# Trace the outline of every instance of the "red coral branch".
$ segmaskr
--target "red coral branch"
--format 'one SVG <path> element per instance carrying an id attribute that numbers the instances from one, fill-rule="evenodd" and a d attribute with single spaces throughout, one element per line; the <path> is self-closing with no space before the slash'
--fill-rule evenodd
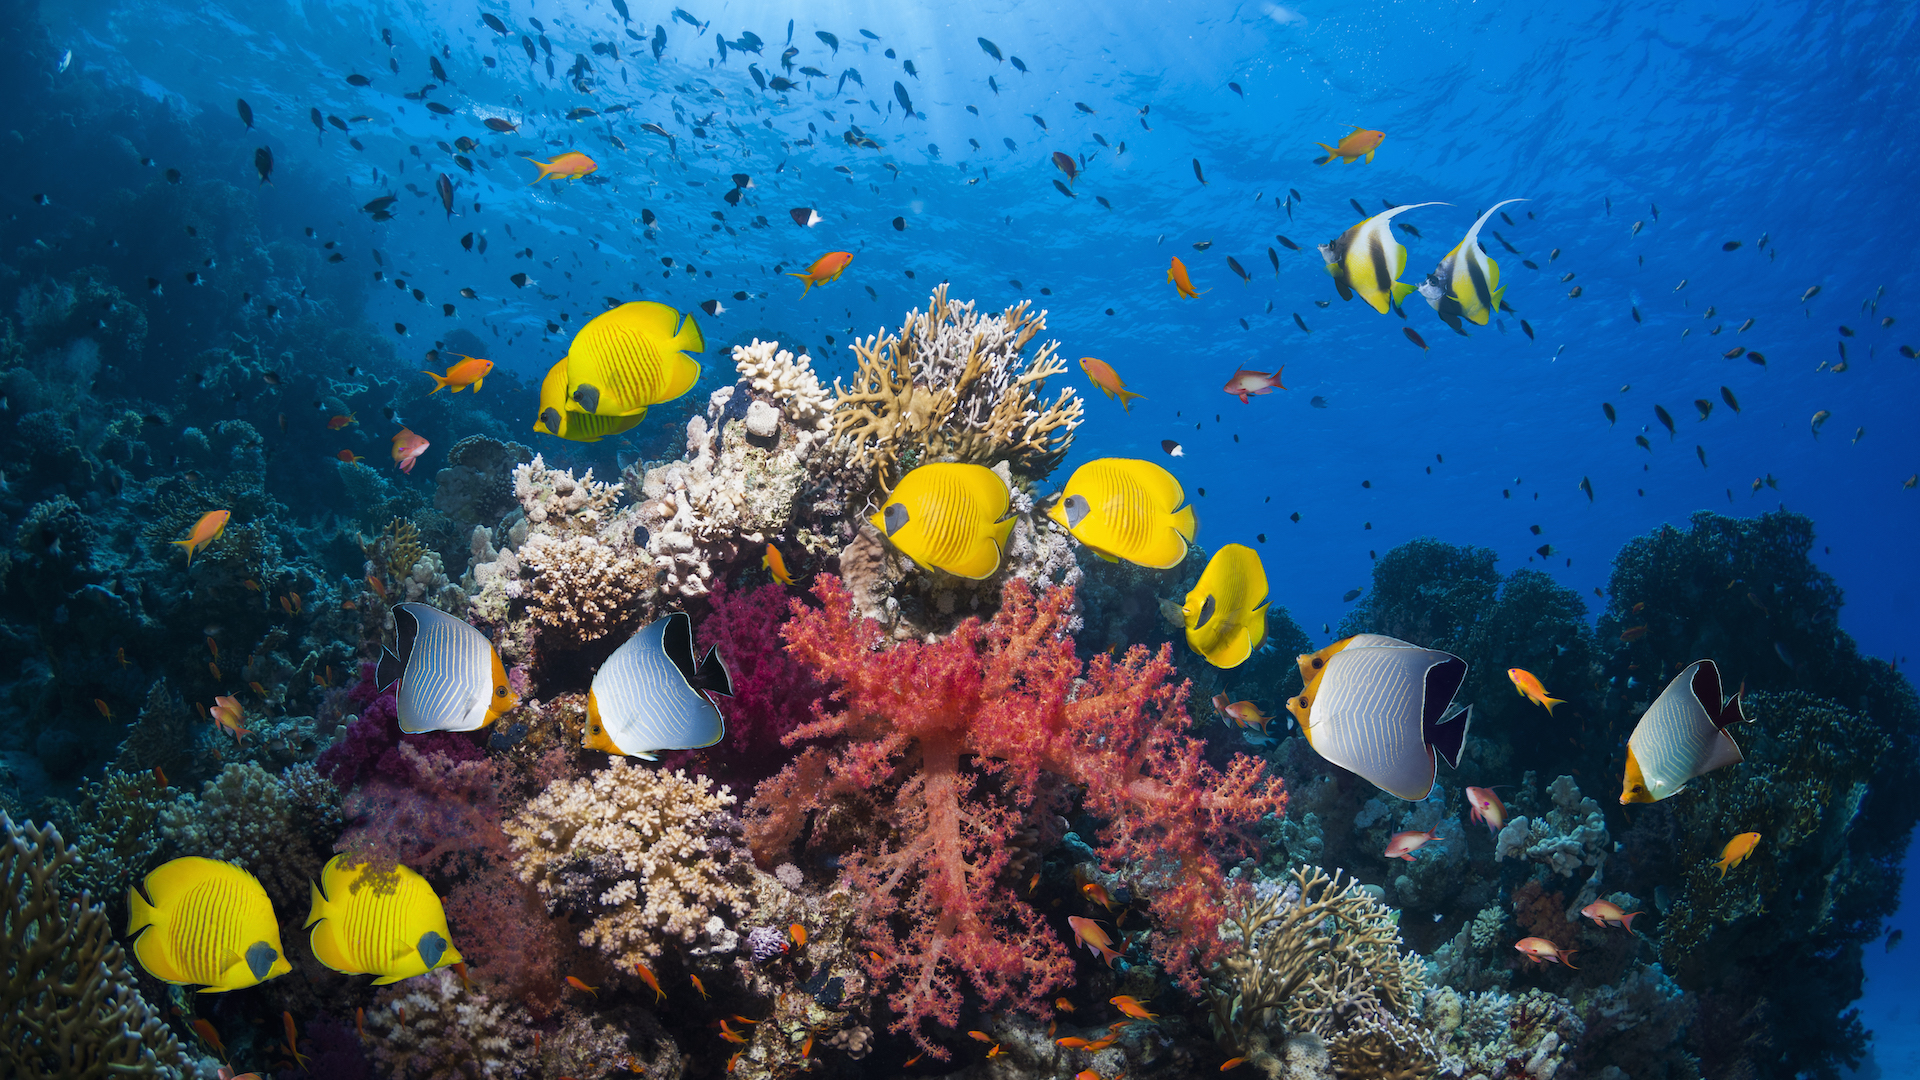
<path id="1" fill-rule="evenodd" d="M 1281 782 L 1265 776 L 1263 763 L 1242 756 L 1224 776 L 1201 760 L 1202 743 L 1187 735 L 1186 683 L 1175 683 L 1169 649 L 1155 655 L 1138 646 L 1117 662 L 1103 655 L 1083 670 L 1067 632 L 1073 593 L 1060 587 L 1037 599 L 1024 581 L 1009 582 L 994 621 L 967 620 L 942 641 L 889 646 L 879 625 L 853 616 L 851 597 L 837 579 L 823 574 L 813 587 L 819 609 L 794 602 L 786 648 L 837 689 L 785 743 L 816 742 L 758 790 L 748 809 L 749 839 L 762 861 L 774 861 L 814 824 L 810 842 L 848 846 L 843 878 L 867 901 L 860 925 L 897 1018 L 893 1026 L 939 1057 L 925 1024 L 957 1025 L 964 982 L 991 1008 L 1013 1007 L 1044 1015 L 1047 996 L 1071 978 L 1072 958 L 1040 913 L 1020 900 L 1007 872 L 1022 832 L 1051 838 L 1067 784 L 1084 787 L 1087 809 L 1107 819 L 1098 851 L 1111 865 L 1130 864 L 1159 924 L 1152 952 L 1179 984 L 1197 995 L 1203 968 L 1218 954 L 1219 895 L 1226 879 L 1214 848 L 1253 852 L 1246 826 L 1286 805 Z"/>

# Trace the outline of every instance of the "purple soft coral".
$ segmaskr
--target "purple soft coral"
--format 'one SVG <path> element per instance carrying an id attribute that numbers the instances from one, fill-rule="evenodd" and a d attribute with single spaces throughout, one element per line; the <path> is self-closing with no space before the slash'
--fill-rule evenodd
<path id="1" fill-rule="evenodd" d="M 392 691 L 380 692 L 374 685 L 374 663 L 362 663 L 359 682 L 348 692 L 348 700 L 360 718 L 348 727 L 346 734 L 318 758 L 318 769 L 345 790 L 374 778 L 384 778 L 409 787 L 419 782 L 415 767 L 398 751 L 404 737 L 398 725 L 396 697 Z M 469 736 L 449 731 L 404 736 L 405 743 L 426 754 L 440 753 L 455 761 L 481 760 L 485 755 Z"/>
<path id="2" fill-rule="evenodd" d="M 783 748 L 782 738 L 812 718 L 812 707 L 827 691 L 811 670 L 785 650 L 781 632 L 789 617 L 790 590 L 773 583 L 756 589 L 736 591 L 717 581 L 710 594 L 712 611 L 697 627 L 700 649 L 715 647 L 729 669 L 735 694 L 720 703 L 728 728 L 718 769 L 728 780 L 749 786 L 778 772 L 792 755 Z"/>

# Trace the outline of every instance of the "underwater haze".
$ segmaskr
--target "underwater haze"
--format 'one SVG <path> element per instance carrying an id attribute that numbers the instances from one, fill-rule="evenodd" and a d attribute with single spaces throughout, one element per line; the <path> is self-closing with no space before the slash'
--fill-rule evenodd
<path id="1" fill-rule="evenodd" d="M 1892 3 L 693 4 L 598 0 L 311 5 L 0 0 L 7 155 L 0 236 L 0 705 L 1 1074 L 34 1077 L 1184 1077 L 1706 1080 L 1920 1076 L 1908 852 L 1920 808 L 1920 703 L 1906 674 L 1920 605 L 1920 276 L 1904 256 L 1919 190 L 1916 8 Z"/>

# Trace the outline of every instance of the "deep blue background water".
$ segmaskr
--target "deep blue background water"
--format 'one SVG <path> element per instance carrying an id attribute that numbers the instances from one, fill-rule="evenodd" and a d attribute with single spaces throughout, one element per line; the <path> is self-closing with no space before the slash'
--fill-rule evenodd
<path id="1" fill-rule="evenodd" d="M 703 325 L 714 343 L 758 327 L 807 344 L 828 376 L 852 371 L 846 340 L 898 321 L 939 280 L 993 308 L 1031 296 L 1068 357 L 1101 356 L 1145 397 L 1129 414 L 1095 394 L 1073 458 L 1136 454 L 1171 464 L 1200 508 L 1203 543 L 1252 542 L 1264 555 L 1277 600 L 1313 632 L 1340 619 L 1342 593 L 1368 583 L 1369 555 L 1421 534 L 1495 548 L 1507 570 L 1532 560 L 1591 598 L 1623 541 L 1701 509 L 1744 515 L 1785 505 L 1818 523 L 1817 559 L 1847 590 L 1843 624 L 1870 654 L 1918 655 L 1920 492 L 1900 485 L 1920 467 L 1920 365 L 1895 350 L 1920 338 L 1912 249 L 1916 190 L 1915 5 L 1863 3 L 1519 3 L 691 4 L 706 33 L 671 19 L 670 6 L 631 4 L 636 33 L 667 27 L 660 63 L 596 0 L 590 4 L 46 4 L 44 18 L 75 57 L 67 76 L 132 84 L 230 137 L 229 154 L 191 167 L 250 187 L 254 146 L 273 148 L 276 185 L 257 189 L 265 215 L 290 237 L 312 224 L 367 272 L 373 320 L 410 324 L 401 353 L 416 356 L 455 326 L 479 333 L 497 363 L 532 382 L 565 350 L 545 321 L 597 314 L 607 296 L 728 305 Z M 1415 298 L 1408 323 L 1338 299 L 1312 248 L 1388 202 L 1449 202 L 1411 212 L 1407 280 L 1418 281 L 1487 205 L 1513 197 L 1516 226 L 1491 221 L 1522 256 L 1485 234 L 1517 314 L 1458 339 Z M 1887 1075 L 1920 1075 L 1911 980 L 1897 1000 L 1895 954 L 1880 956 L 1865 1008 Z M 516 154 L 587 150 L 609 183 L 528 186 L 533 169 L 508 155 L 469 177 L 433 146 L 463 134 Z M 755 89 L 746 65 L 775 75 L 791 17 L 800 64 L 831 74 L 783 97 Z M 1314 166 L 1316 149 L 1356 124 L 1388 133 L 1372 164 Z M 1284 366 L 1287 390 L 1244 405 L 1218 390 L 1235 368 Z M 857 253 L 845 278 L 805 297 L 789 270 L 835 248 Z M 452 83 L 428 95 L 457 113 L 437 118 L 409 100 L 444 43 Z M 531 15 L 545 24 L 560 78 L 527 63 L 519 41 Z M 608 146 L 606 122 L 558 120 L 569 107 L 631 104 L 612 126 L 629 150 Z M 1071 200 L 1055 191 L 1054 150 L 1091 158 Z M 426 306 L 371 278 L 370 247 L 429 298 Z M 350 118 L 364 153 L 307 123 L 310 108 Z M 440 171 L 458 178 L 461 215 L 448 221 L 430 192 Z M 576 52 L 593 59 L 595 94 L 574 93 L 563 77 Z M 1206 294 L 1183 302 L 1164 278 L 1177 254 Z M 387 192 L 401 195 L 395 222 L 374 224 L 357 207 Z M 765 53 L 719 58 L 715 36 L 764 38 Z M 489 114 L 525 120 L 521 136 L 496 137 L 478 123 Z M 755 182 L 737 210 L 720 201 L 737 171 Z M 886 144 L 876 152 L 844 143 L 849 120 Z M 983 53 L 976 36 L 1025 61 L 1025 75 Z M 677 133 L 679 157 L 637 125 L 646 120 Z M 487 255 L 464 254 L 455 241 L 469 230 L 489 237 Z M 899 79 L 924 118 L 904 118 L 890 90 Z M 786 210 L 816 205 L 823 224 L 799 230 Z M 1765 368 L 1721 355 L 1736 344 L 1765 352 Z M 1827 371 L 1844 323 L 1849 371 Z M 234 97 L 251 101 L 256 132 L 233 117 Z M 503 39 L 480 23 L 484 9 L 515 28 Z M 1676 418 L 1677 438 L 1656 424 L 1656 402 Z M 1721 385 L 1738 394 L 1739 416 L 1718 402 Z M 1167 437 L 1186 446 L 1177 462 L 1159 454 Z M 831 90 L 849 65 L 865 82 Z M 588 51 L 610 40 L 621 62 Z"/>

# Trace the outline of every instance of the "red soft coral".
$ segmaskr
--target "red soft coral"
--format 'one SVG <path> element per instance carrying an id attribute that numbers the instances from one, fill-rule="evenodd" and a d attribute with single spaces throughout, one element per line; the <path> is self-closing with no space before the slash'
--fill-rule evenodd
<path id="1" fill-rule="evenodd" d="M 1244 827 L 1286 805 L 1281 784 L 1252 759 L 1240 758 L 1225 776 L 1201 761 L 1202 743 L 1186 735 L 1186 683 L 1174 683 L 1169 649 L 1153 654 L 1137 646 L 1118 661 L 1102 655 L 1083 671 L 1066 631 L 1072 591 L 1061 587 L 1036 600 L 1025 581 L 1008 582 L 1000 612 L 990 624 L 969 619 L 938 643 L 908 642 L 885 649 L 879 625 L 853 616 L 851 597 L 837 579 L 823 574 L 814 587 L 819 610 L 794 602 L 787 648 L 838 688 L 813 721 L 786 736 L 788 745 L 820 739 L 759 789 L 749 807 L 749 839 L 763 861 L 780 857 L 814 817 L 816 831 L 850 817 L 874 822 L 843 860 L 845 881 L 867 900 L 860 923 L 901 1030 L 938 1057 L 946 1053 L 930 1041 L 925 1024 L 957 1025 L 965 981 L 987 1007 L 1046 1012 L 1046 997 L 1070 978 L 1073 964 L 1065 946 L 1004 874 L 1022 833 L 1051 839 L 1067 783 L 1084 787 L 1086 808 L 1107 819 L 1098 853 L 1111 864 L 1133 864 L 1145 877 L 1139 884 L 1160 924 L 1152 950 L 1178 984 L 1197 995 L 1203 969 L 1218 953 L 1219 896 L 1226 881 L 1214 845 L 1252 851 Z"/>
<path id="2" fill-rule="evenodd" d="M 734 694 L 720 703 L 728 727 L 722 753 L 703 755 L 724 778 L 746 788 L 775 773 L 789 758 L 780 745 L 781 738 L 810 719 L 810 705 L 826 692 L 808 667 L 785 652 L 780 632 L 788 617 L 789 589 L 776 583 L 749 590 L 734 590 L 716 579 L 709 597 L 712 609 L 696 629 L 700 649 L 716 648 L 729 670 Z"/>

